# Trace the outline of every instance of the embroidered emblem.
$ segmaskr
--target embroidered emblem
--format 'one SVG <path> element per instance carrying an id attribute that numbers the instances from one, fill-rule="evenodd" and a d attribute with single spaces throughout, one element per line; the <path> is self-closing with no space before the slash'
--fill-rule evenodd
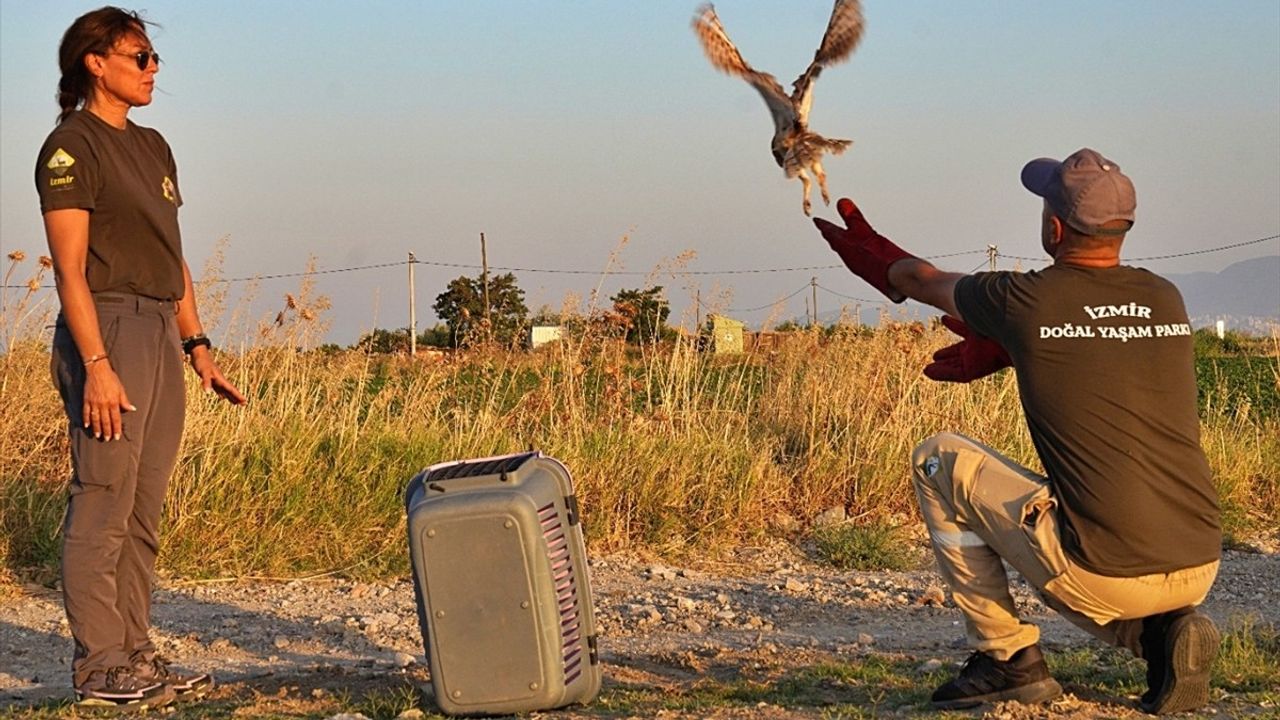
<path id="1" fill-rule="evenodd" d="M 926 459 L 923 465 L 924 472 L 927 477 L 933 477 L 940 468 L 940 462 L 939 458 L 935 456 L 931 456 Z"/>
<path id="2" fill-rule="evenodd" d="M 162 193 L 165 199 L 172 203 L 176 203 L 176 189 L 173 182 L 169 176 L 165 176 L 161 184 Z"/>

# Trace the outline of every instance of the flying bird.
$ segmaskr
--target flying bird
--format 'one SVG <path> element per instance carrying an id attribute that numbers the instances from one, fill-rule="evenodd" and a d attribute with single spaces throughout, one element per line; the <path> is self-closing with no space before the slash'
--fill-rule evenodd
<path id="1" fill-rule="evenodd" d="M 789 96 L 773 75 L 755 70 L 743 58 L 725 31 L 711 4 L 702 5 L 695 16 L 692 25 L 711 64 L 720 71 L 743 78 L 761 94 L 774 119 L 775 131 L 771 146 L 773 157 L 789 179 L 797 176 L 803 184 L 803 208 L 806 215 L 811 213 L 809 171 L 817 178 L 824 203 L 831 203 L 821 160 L 824 153 L 841 154 L 853 141 L 844 139 L 829 139 L 809 130 L 807 123 L 812 101 L 813 84 L 824 67 L 846 60 L 857 46 L 862 36 L 864 24 L 859 0 L 836 0 L 824 37 L 809 66 L 794 82 Z"/>

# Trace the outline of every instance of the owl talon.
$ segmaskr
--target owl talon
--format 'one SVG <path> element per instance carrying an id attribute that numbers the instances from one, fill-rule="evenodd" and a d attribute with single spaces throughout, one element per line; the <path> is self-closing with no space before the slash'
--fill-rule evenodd
<path id="1" fill-rule="evenodd" d="M 826 205 L 830 206 L 830 197 L 826 181 L 826 174 L 820 162 L 815 161 L 812 169 L 817 179 L 823 201 Z"/>
<path id="2" fill-rule="evenodd" d="M 713 68 L 744 80 L 759 92 L 771 114 L 775 132 L 770 146 L 774 159 L 788 179 L 798 176 L 804 187 L 803 213 L 811 217 L 810 178 L 806 171 L 811 169 L 821 185 L 823 203 L 830 205 L 830 200 L 820 159 L 824 153 L 841 154 L 852 141 L 827 139 L 808 130 L 808 117 L 812 102 L 813 84 L 823 69 L 846 59 L 856 50 L 863 33 L 863 20 L 860 0 L 836 0 L 820 45 L 808 67 L 792 84 L 792 91 L 788 94 L 773 75 L 755 70 L 744 59 L 728 36 L 710 2 L 702 4 L 692 22 L 692 27 Z"/>

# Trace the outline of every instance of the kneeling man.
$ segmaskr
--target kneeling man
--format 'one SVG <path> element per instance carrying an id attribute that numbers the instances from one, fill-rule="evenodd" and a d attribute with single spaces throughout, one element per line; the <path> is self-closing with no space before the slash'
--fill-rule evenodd
<path id="1" fill-rule="evenodd" d="M 822 234 L 851 270 L 896 302 L 909 297 L 945 311 L 944 323 L 963 339 L 936 354 L 924 373 L 935 380 L 967 382 L 1013 366 L 1029 431 L 1047 475 L 1032 472 L 972 438 L 946 432 L 925 440 L 912 454 L 914 485 L 940 569 L 966 622 L 967 635 L 975 650 L 955 679 L 938 688 L 932 699 L 938 708 L 962 708 L 1000 699 L 1043 703 L 1062 692 L 1049 673 L 1038 645 L 1039 628 L 1020 619 L 1010 595 L 1002 559 L 1038 588 L 1049 605 L 1079 627 L 1148 661 L 1148 689 L 1140 699 L 1144 711 L 1159 714 L 1195 709 L 1208 702 L 1210 668 L 1221 638 L 1211 619 L 1194 610 L 1208 594 L 1218 570 L 1221 542 L 1217 495 L 1199 438 L 1192 336 L 1182 298 L 1172 283 L 1146 270 L 1120 264 L 1120 247 L 1135 218 L 1135 190 L 1118 165 L 1092 150 L 1082 149 L 1064 160 L 1034 159 L 1021 171 L 1024 187 L 1042 198 L 1041 243 L 1054 262 L 1034 272 L 948 273 L 906 252 L 872 229 L 858 208 L 846 198 L 837 203 L 846 227 L 815 219 Z"/>

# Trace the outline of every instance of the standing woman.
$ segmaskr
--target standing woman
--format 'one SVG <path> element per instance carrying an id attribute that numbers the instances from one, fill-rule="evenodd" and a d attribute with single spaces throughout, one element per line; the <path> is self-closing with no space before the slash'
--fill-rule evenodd
<path id="1" fill-rule="evenodd" d="M 35 176 L 61 304 L 52 349 L 53 374 L 68 417 L 73 474 L 64 526 L 62 569 L 65 608 L 74 642 L 73 683 L 83 704 L 156 707 L 177 698 L 202 696 L 214 684 L 209 674 L 186 674 L 168 667 L 149 637 L 151 592 L 164 494 L 176 460 L 185 411 L 182 353 L 186 353 L 206 392 L 216 392 L 235 405 L 246 401 L 216 366 L 197 314 L 190 273 L 182 254 L 177 212 L 181 202 L 174 159 L 161 134 L 128 121 L 129 110 L 150 104 L 159 63 L 140 15 L 111 6 L 81 15 L 66 32 L 59 47 L 61 113 L 38 158 Z"/>

